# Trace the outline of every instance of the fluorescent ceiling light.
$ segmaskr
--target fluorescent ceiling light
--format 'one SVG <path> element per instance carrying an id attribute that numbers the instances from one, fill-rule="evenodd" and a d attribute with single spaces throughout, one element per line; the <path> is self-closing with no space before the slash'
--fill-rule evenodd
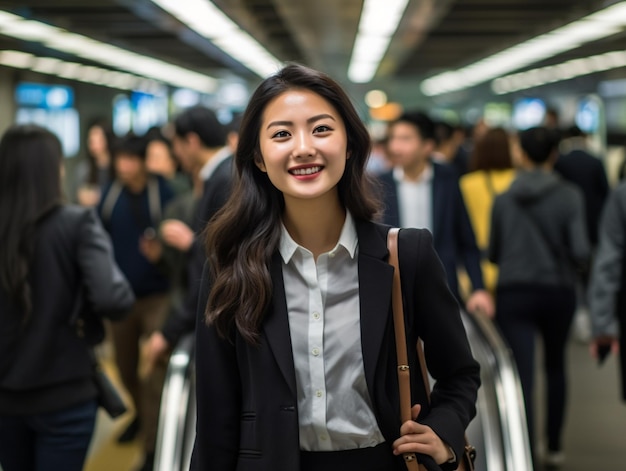
<path id="1" fill-rule="evenodd" d="M 153 80 L 131 74 L 94 67 L 72 62 L 63 61 L 55 58 L 35 56 L 31 54 L 12 50 L 2 50 L 0 54 L 0 65 L 16 68 L 33 70 L 40 73 L 108 87 L 118 89 L 142 91 L 153 94 L 163 94 L 163 86 Z"/>
<path id="2" fill-rule="evenodd" d="M 348 71 L 348 76 L 351 81 L 357 83 L 365 83 L 371 81 L 377 70 L 379 64 L 388 48 L 392 36 L 395 32 L 407 6 L 409 0 L 365 0 L 362 10 L 357 34 Z"/>
<path id="3" fill-rule="evenodd" d="M 504 94 L 535 87 L 593 73 L 622 67 L 626 67 L 626 51 L 614 51 L 594 56 L 572 60 L 552 66 L 543 67 L 498 78 L 493 81 L 491 85 L 495 94 Z"/>
<path id="4" fill-rule="evenodd" d="M 445 93 L 465 89 L 511 72 L 563 52 L 574 49 L 586 43 L 610 36 L 623 30 L 626 26 L 626 1 L 623 1 L 557 29 L 524 42 L 463 68 L 438 74 L 424 81 L 421 86 L 422 92 L 429 96 L 439 95 Z"/>
<path id="5" fill-rule="evenodd" d="M 150 0 L 196 32 L 210 41 L 227 54 L 261 77 L 266 77 L 278 71 L 284 65 L 246 32 L 244 31 L 209 0 Z"/>
<path id="6" fill-rule="evenodd" d="M 0 10 L 0 34 L 28 41 L 42 42 L 46 47 L 129 72 L 174 86 L 187 88 L 206 93 L 213 93 L 217 87 L 217 80 L 206 75 L 185 69 L 170 63 L 136 53 L 49 25 L 6 12 Z M 46 73 L 46 66 L 43 66 L 43 73 Z"/>

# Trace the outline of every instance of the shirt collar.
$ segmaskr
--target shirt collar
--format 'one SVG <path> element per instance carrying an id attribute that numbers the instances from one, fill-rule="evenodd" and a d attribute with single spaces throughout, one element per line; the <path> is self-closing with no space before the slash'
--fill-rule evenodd
<path id="1" fill-rule="evenodd" d="M 223 147 L 214 154 L 212 158 L 209 159 L 201 169 L 199 173 L 200 178 L 204 181 L 208 180 L 213 174 L 219 165 L 226 159 L 232 155 L 231 151 L 229 147 Z"/>
<path id="2" fill-rule="evenodd" d="M 428 183 L 432 181 L 434 175 L 433 166 L 431 163 L 428 163 L 419 177 L 417 181 L 411 183 Z M 397 183 L 404 182 L 404 172 L 402 167 L 398 166 L 393 168 L 393 176 Z"/>
<path id="3" fill-rule="evenodd" d="M 337 245 L 328 253 L 335 254 L 341 246 L 347 251 L 351 258 L 355 257 L 358 241 L 354 220 L 349 211 L 346 211 L 346 217 Z M 290 235 L 283 224 L 281 224 L 282 232 L 279 247 L 280 254 L 285 264 L 289 262 L 298 249 L 309 251 L 295 242 Z"/>

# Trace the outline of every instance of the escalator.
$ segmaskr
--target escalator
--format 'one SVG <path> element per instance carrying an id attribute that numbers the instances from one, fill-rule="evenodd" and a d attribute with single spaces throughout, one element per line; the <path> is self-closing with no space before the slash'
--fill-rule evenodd
<path id="1" fill-rule="evenodd" d="M 464 314 L 463 320 L 474 356 L 481 366 L 482 387 L 478 390 L 477 415 L 467 430 L 468 441 L 477 448 L 476 471 L 533 471 L 521 390 L 516 369 L 509 351 L 491 321 L 482 317 Z M 188 471 L 194 441 L 196 416 L 193 359 L 193 334 L 181 340 L 171 357 L 161 403 L 154 471 Z"/>
<path id="2" fill-rule="evenodd" d="M 532 471 L 533 467 L 524 408 L 523 396 L 516 368 L 510 351 L 492 322 L 484 317 L 464 314 L 463 320 L 473 354 L 481 366 L 481 387 L 478 392 L 477 407 L 477 414 L 467 429 L 468 441 L 477 448 L 476 471 Z"/>

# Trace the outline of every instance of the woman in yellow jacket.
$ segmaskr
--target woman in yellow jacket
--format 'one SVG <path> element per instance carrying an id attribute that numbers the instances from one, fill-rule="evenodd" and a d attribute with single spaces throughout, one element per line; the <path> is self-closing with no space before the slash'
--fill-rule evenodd
<path id="1" fill-rule="evenodd" d="M 515 146 L 508 134 L 503 128 L 494 128 L 487 131 L 476 143 L 469 162 L 470 173 L 461 177 L 460 186 L 474 231 L 478 247 L 484 252 L 486 252 L 489 242 L 492 203 L 497 195 L 507 190 L 515 175 L 515 171 L 512 167 L 512 150 Z M 482 267 L 485 286 L 491 293 L 495 293 L 495 286 L 497 278 L 497 267 L 489 262 L 485 256 L 482 261 Z"/>

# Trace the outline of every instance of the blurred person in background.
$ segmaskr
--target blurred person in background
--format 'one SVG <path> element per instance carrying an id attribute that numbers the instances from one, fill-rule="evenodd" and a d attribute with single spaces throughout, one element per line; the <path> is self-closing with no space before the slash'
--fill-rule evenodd
<path id="1" fill-rule="evenodd" d="M 99 203 L 102 193 L 105 188 L 113 179 L 113 168 L 111 156 L 111 148 L 116 138 L 109 124 L 103 118 L 97 118 L 88 125 L 87 132 L 87 160 L 86 165 L 79 166 L 78 173 L 78 179 L 81 183 L 78 188 L 77 193 L 77 199 L 78 203 L 84 206 L 95 206 Z"/>
<path id="2" fill-rule="evenodd" d="M 497 267 L 487 260 L 487 251 L 489 243 L 490 224 L 493 201 L 497 195 L 508 189 L 515 175 L 512 163 L 511 152 L 511 143 L 508 133 L 502 128 L 494 128 L 488 130 L 475 144 L 470 157 L 469 166 L 470 172 L 461 177 L 460 186 L 476 238 L 476 242 L 482 254 L 481 266 L 486 289 L 495 295 L 495 286 L 497 278 Z"/>
<path id="3" fill-rule="evenodd" d="M 164 134 L 159 127 L 153 127 L 148 130 L 144 137 L 146 141 L 146 167 L 149 172 L 155 175 L 160 175 L 165 179 L 175 195 L 178 195 L 187 192 L 191 187 L 191 183 L 188 174 L 180 170 L 180 165 L 173 153 L 171 142 Z"/>
<path id="4" fill-rule="evenodd" d="M 589 300 L 592 331 L 591 354 L 601 362 L 611 352 L 616 355 L 620 355 L 622 387 L 622 399 L 626 401 L 626 255 L 626 182 L 622 182 L 610 194 L 603 211 L 599 227 L 599 243 L 594 259 L 589 286 Z"/>
<path id="5" fill-rule="evenodd" d="M 432 232 L 435 248 L 444 266 L 450 289 L 469 312 L 482 312 L 489 317 L 493 316 L 493 298 L 484 288 L 480 262 L 481 257 L 458 183 L 458 174 L 452 166 L 435 162 L 431 158 L 435 143 L 435 127 L 431 119 L 423 112 L 406 112 L 390 125 L 387 150 L 390 160 L 395 166 L 393 170 L 378 177 L 382 186 L 384 209 L 382 221 L 387 224 L 398 227 L 425 228 Z M 465 301 L 459 291 L 457 268 L 461 263 L 464 267 L 472 283 L 472 290 Z"/>
<path id="6" fill-rule="evenodd" d="M 97 407 L 97 391 L 93 379 L 94 371 L 87 341 L 79 336 L 76 315 L 89 311 L 90 316 L 79 320 L 100 323 L 102 318 L 121 319 L 132 306 L 134 299 L 130 285 L 114 262 L 111 243 L 93 209 L 63 204 L 61 192 L 62 156 L 61 144 L 55 135 L 37 126 L 23 125 L 9 128 L 0 141 L 0 320 L 0 469 L 7 471 L 82 471 L 95 424 Z"/>
<path id="7" fill-rule="evenodd" d="M 600 215 L 609 192 L 609 186 L 603 161 L 590 152 L 587 136 L 577 126 L 572 126 L 566 132 L 560 144 L 560 154 L 553 168 L 565 179 L 578 186 L 583 193 L 585 207 L 587 235 L 591 245 L 592 257 L 598 242 L 598 229 Z M 587 299 L 589 271 L 582 272 L 578 293 L 578 308 L 574 324 L 576 336 L 587 343 L 591 335 Z"/>
<path id="8" fill-rule="evenodd" d="M 539 334 L 543 342 L 544 370 L 546 376 L 547 394 L 546 421 L 544 431 L 547 441 L 545 456 L 536 456 L 554 468 L 564 462 L 561 440 L 567 402 L 566 361 L 566 344 L 576 305 L 577 267 L 586 265 L 589 255 L 589 245 L 585 229 L 584 202 L 582 192 L 574 185 L 561 179 L 553 170 L 557 142 L 552 131 L 540 126 L 520 132 L 519 137 L 520 150 L 517 176 L 507 191 L 496 197 L 492 212 L 489 252 L 489 259 L 499 267 L 496 295 L 496 320 L 505 339 L 511 348 L 519 373 L 526 406 L 526 413 L 531 446 L 535 447 L 534 410 L 533 400 L 535 371 L 535 335 Z"/>
<path id="9" fill-rule="evenodd" d="M 162 242 L 184 253 L 188 253 L 187 280 L 187 293 L 183 304 L 180 309 L 171 310 L 164 325 L 150 337 L 147 349 L 147 356 L 150 365 L 155 364 L 176 346 L 182 336 L 193 331 L 195 326 L 195 313 L 197 308 L 202 272 L 206 259 L 206 254 L 201 234 L 211 219 L 222 207 L 230 194 L 233 177 L 233 146 L 237 146 L 236 141 L 227 142 L 228 130 L 218 119 L 214 111 L 204 107 L 194 107 L 183 112 L 174 121 L 175 136 L 173 140 L 175 153 L 181 159 L 191 162 L 197 168 L 202 190 L 196 208 L 192 223 L 188 225 L 184 221 L 173 219 L 164 220 L 159 229 Z"/>
<path id="10" fill-rule="evenodd" d="M 130 134 L 117 141 L 112 154 L 116 178 L 104 192 L 98 211 L 105 227 L 111 236 L 116 260 L 130 282 L 136 297 L 136 301 L 128 317 L 122 322 L 115 324 L 112 329 L 116 363 L 123 383 L 133 399 L 136 410 L 136 417 L 118 439 L 121 443 L 132 441 L 141 430 L 145 455 L 144 470 L 152 469 L 155 447 L 160 398 L 166 370 L 164 366 L 154 370 L 149 376 L 141 376 L 138 369 L 140 362 L 140 343 L 162 325 L 166 317 L 169 304 L 169 280 L 145 254 L 154 252 L 154 245 L 158 248 L 157 231 L 162 220 L 165 206 L 174 195 L 163 177 L 150 174 L 146 167 L 146 142 L 144 138 Z"/>
<path id="11" fill-rule="evenodd" d="M 467 172 L 467 161 L 463 159 L 463 153 L 459 152 L 463 141 L 464 135 L 458 131 L 459 129 L 444 121 L 439 121 L 435 123 L 435 140 L 436 144 L 433 152 L 432 157 L 435 162 L 450 164 L 454 167 L 459 177 Z"/>

